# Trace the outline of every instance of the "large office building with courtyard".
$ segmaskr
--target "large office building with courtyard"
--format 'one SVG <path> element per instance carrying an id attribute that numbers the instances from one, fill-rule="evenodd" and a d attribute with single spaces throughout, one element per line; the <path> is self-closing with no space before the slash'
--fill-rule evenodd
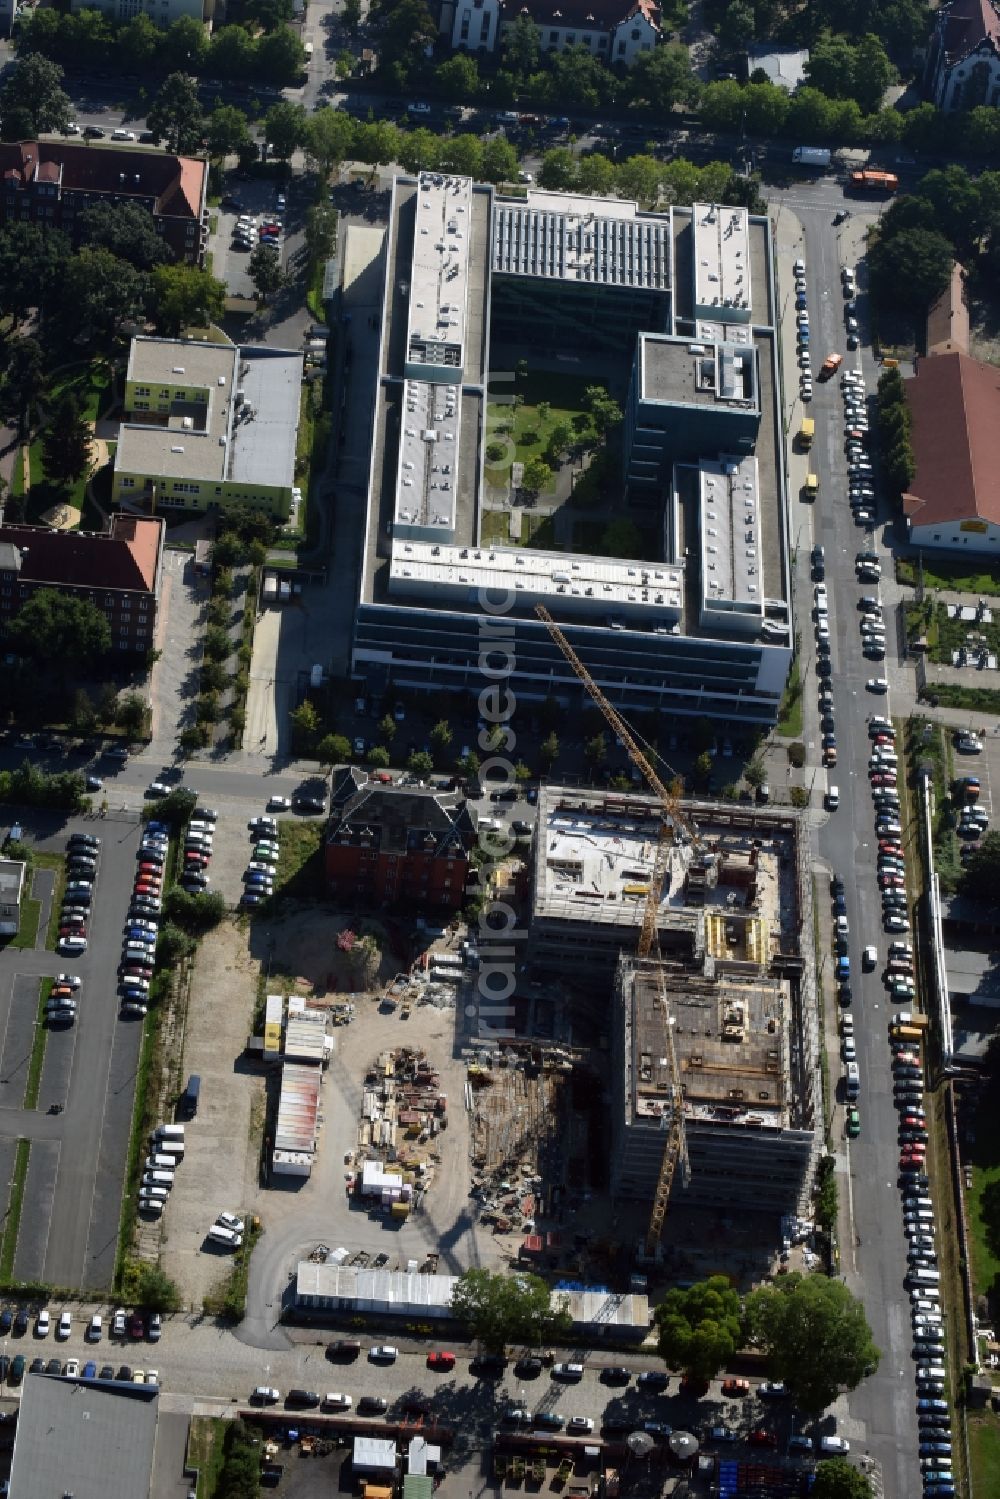
<path id="1" fill-rule="evenodd" d="M 535 610 L 543 604 L 615 706 L 770 724 L 775 720 L 793 652 L 789 535 L 777 346 L 773 250 L 768 219 L 711 203 L 648 213 L 632 203 L 529 189 L 525 197 L 505 198 L 465 178 L 427 173 L 395 179 L 384 259 L 384 290 L 364 550 L 352 645 L 352 672 L 374 692 L 400 688 L 480 692 L 484 640 L 505 639 L 516 696 L 580 706 L 586 692 Z M 541 502 L 525 492 L 516 462 L 501 495 L 487 470 L 487 448 L 509 415 L 518 365 L 554 382 L 562 369 L 608 386 L 624 408 L 621 454 L 603 518 L 630 520 L 651 539 L 643 558 L 606 557 L 578 544 L 579 528 L 563 527 L 565 550 L 528 544 Z"/>

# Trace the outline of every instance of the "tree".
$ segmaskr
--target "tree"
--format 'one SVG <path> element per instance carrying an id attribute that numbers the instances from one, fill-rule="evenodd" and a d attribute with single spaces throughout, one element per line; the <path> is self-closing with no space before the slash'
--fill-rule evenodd
<path id="1" fill-rule="evenodd" d="M 368 764 L 372 767 L 378 769 L 387 769 L 390 764 L 390 757 L 389 752 L 384 746 L 376 745 L 370 748 L 366 757 Z"/>
<path id="2" fill-rule="evenodd" d="M 576 186 L 580 192 L 602 196 L 609 196 L 613 194 L 617 181 L 617 169 L 608 157 L 597 151 L 582 157 L 577 165 Z"/>
<path id="3" fill-rule="evenodd" d="M 793 1399 L 809 1415 L 818 1415 L 845 1389 L 854 1389 L 878 1364 L 880 1353 L 874 1343 L 862 1304 L 841 1281 L 821 1275 L 802 1275 L 796 1272 L 750 1293 L 746 1303 L 748 1325 L 755 1341 L 766 1352 L 769 1375 L 786 1383 Z"/>
<path id="4" fill-rule="evenodd" d="M 541 54 L 541 32 L 527 12 L 521 11 L 513 23 L 503 29 L 503 59 L 505 66 L 522 79 L 529 77 L 539 69 Z"/>
<path id="5" fill-rule="evenodd" d="M 1000 891 L 1000 832 L 986 832 L 965 868 L 962 879 L 962 887 L 965 892 L 982 898 L 984 894 L 996 904 L 1000 902 L 994 893 Z"/>
<path id="6" fill-rule="evenodd" d="M 37 408 L 46 386 L 45 366 L 42 348 L 34 338 L 18 338 L 10 347 L 3 379 L 2 395 L 5 414 L 12 415 L 16 423 L 19 437 L 22 441 L 33 424 Z"/>
<path id="7" fill-rule="evenodd" d="M 700 89 L 699 81 L 692 71 L 687 49 L 678 44 L 657 46 L 653 51 L 639 55 L 629 71 L 628 80 L 632 103 L 640 105 L 644 104 L 659 113 L 666 113 L 677 104 L 694 105 L 697 101 Z"/>
<path id="8" fill-rule="evenodd" d="M 391 5 L 384 3 L 378 7 L 378 21 L 381 33 L 380 52 L 382 68 L 388 69 L 397 63 L 402 64 L 404 73 L 413 65 L 413 61 L 436 39 L 437 27 L 425 0 L 397 0 Z M 369 13 L 371 17 L 375 10 L 373 6 Z"/>
<path id="9" fill-rule="evenodd" d="M 58 306 L 64 271 L 70 258 L 70 241 L 61 231 L 47 230 L 37 225 L 17 222 L 6 225 L 0 232 L 0 312 L 11 319 L 15 329 L 32 308 L 37 308 L 45 315 Z"/>
<path id="10" fill-rule="evenodd" d="M 252 252 L 248 264 L 248 275 L 255 289 L 259 303 L 263 303 L 286 283 L 278 250 L 272 245 L 258 244 Z"/>
<path id="11" fill-rule="evenodd" d="M 209 153 L 215 158 L 224 158 L 229 155 L 242 155 L 253 147 L 247 116 L 241 109 L 231 105 L 219 105 L 208 118 L 205 135 Z"/>
<path id="12" fill-rule="evenodd" d="M 422 750 L 418 750 L 409 755 L 407 762 L 407 769 L 411 772 L 420 776 L 426 776 L 431 774 L 434 768 L 434 762 L 431 754 Z"/>
<path id="13" fill-rule="evenodd" d="M 148 75 L 152 70 L 161 39 L 161 33 L 147 13 L 141 11 L 118 31 L 115 43 L 119 68 L 123 74 Z"/>
<path id="14" fill-rule="evenodd" d="M 281 26 L 259 39 L 256 50 L 256 73 L 261 82 L 279 87 L 292 85 L 301 79 L 305 60 L 303 46 L 297 35 L 288 26 Z"/>
<path id="15" fill-rule="evenodd" d="M 377 980 L 382 958 L 382 953 L 376 938 L 371 934 L 365 934 L 358 938 L 348 950 L 349 965 L 356 980 L 364 990 L 373 987 Z"/>
<path id="16" fill-rule="evenodd" d="M 278 26 L 285 25 L 293 20 L 294 12 L 293 0 L 244 0 L 242 11 L 243 19 L 254 22 L 265 32 L 274 31 Z"/>
<path id="17" fill-rule="evenodd" d="M 815 1481 L 811 1490 L 812 1499 L 872 1499 L 872 1488 L 868 1476 L 843 1459 L 838 1458 L 819 1462 L 815 1471 Z"/>
<path id="18" fill-rule="evenodd" d="M 470 132 L 466 132 L 442 139 L 439 143 L 439 163 L 442 169 L 459 174 L 479 179 L 483 177 L 484 146 L 479 138 Z"/>
<path id="19" fill-rule="evenodd" d="M 536 494 L 549 488 L 552 480 L 552 470 L 544 460 L 536 456 L 529 459 L 524 466 L 522 486 L 527 492 Z"/>
<path id="20" fill-rule="evenodd" d="M 184 958 L 190 955 L 194 950 L 195 944 L 193 938 L 172 923 L 167 922 L 159 931 L 156 944 L 156 962 L 166 968 L 173 968 Z"/>
<path id="21" fill-rule="evenodd" d="M 564 147 L 556 147 L 545 152 L 538 170 L 538 182 L 541 187 L 553 190 L 567 190 L 575 186 L 577 174 L 577 163 L 572 151 Z"/>
<path id="22" fill-rule="evenodd" d="M 712 1379 L 727 1363 L 741 1345 L 743 1333 L 740 1297 L 724 1276 L 714 1276 L 685 1289 L 675 1288 L 669 1290 L 654 1314 L 658 1335 L 658 1352 L 670 1368 L 680 1368 L 694 1379 L 703 1382 Z"/>
<path id="23" fill-rule="evenodd" d="M 598 546 L 600 555 L 617 558 L 635 558 L 639 556 L 642 548 L 642 537 L 636 525 L 629 519 L 622 517 L 610 522 L 602 533 Z"/>
<path id="24" fill-rule="evenodd" d="M 302 105 L 284 101 L 273 106 L 267 113 L 264 123 L 265 136 L 272 154 L 286 163 L 307 138 L 307 115 Z"/>
<path id="25" fill-rule="evenodd" d="M 147 704 L 141 695 L 135 692 L 125 694 L 118 702 L 115 709 L 115 724 L 131 739 L 139 738 L 145 728 L 148 710 Z"/>
<path id="26" fill-rule="evenodd" d="M 173 259 L 173 253 L 156 230 L 150 213 L 135 202 L 105 202 L 92 203 L 77 216 L 76 223 L 79 242 L 86 246 L 103 249 L 124 260 L 137 269 L 145 271 Z"/>
<path id="27" fill-rule="evenodd" d="M 360 24 L 361 16 L 361 0 L 344 0 L 341 18 L 343 24 L 351 36 L 356 35 Z"/>
<path id="28" fill-rule="evenodd" d="M 544 766 L 548 771 L 558 757 L 560 749 L 559 742 L 557 735 L 553 729 L 541 743 L 539 752 Z"/>
<path id="29" fill-rule="evenodd" d="M 90 348 L 106 349 L 115 342 L 122 324 L 139 320 L 143 315 L 148 289 L 145 276 L 104 248 L 85 248 L 69 259 L 61 279 L 60 294 L 67 327 L 74 329 L 74 341 Z"/>
<path id="30" fill-rule="evenodd" d="M 180 17 L 169 26 L 160 41 L 157 60 L 160 68 L 167 75 L 174 72 L 188 73 L 195 77 L 202 76 L 209 51 L 208 35 L 200 21 L 189 15 Z"/>
<path id="31" fill-rule="evenodd" d="M 618 191 L 622 196 L 635 199 L 644 203 L 655 204 L 659 198 L 663 167 L 655 158 L 646 154 L 638 154 L 626 160 L 618 168 Z"/>
<path id="32" fill-rule="evenodd" d="M 29 598 L 9 624 L 8 633 L 18 653 L 42 665 L 67 674 L 78 669 L 92 667 L 111 650 L 111 629 L 104 612 L 86 599 L 68 596 L 51 589 L 40 589 Z"/>
<path id="33" fill-rule="evenodd" d="M 424 126 L 401 134 L 399 159 L 405 170 L 414 174 L 423 170 L 434 170 L 439 163 L 442 144 L 441 138 L 434 132 Z"/>
<path id="34" fill-rule="evenodd" d="M 397 732 L 398 727 L 393 717 L 390 713 L 386 713 L 378 724 L 378 731 L 381 737 L 387 744 L 391 744 Z"/>
<path id="35" fill-rule="evenodd" d="M 744 778 L 748 786 L 755 791 L 766 783 L 766 769 L 762 760 L 758 757 L 754 757 L 745 767 Z"/>
<path id="36" fill-rule="evenodd" d="M 435 70 L 434 78 L 439 91 L 444 97 L 456 100 L 474 100 L 479 88 L 479 71 L 477 61 L 466 54 L 458 53 L 440 63 Z"/>
<path id="37" fill-rule="evenodd" d="M 57 485 L 69 486 L 88 472 L 91 462 L 92 432 L 90 424 L 83 418 L 78 398 L 72 390 L 66 389 L 59 395 L 52 408 L 42 440 L 43 459 L 46 473 Z"/>
<path id="38" fill-rule="evenodd" d="M 165 1272 L 155 1265 L 144 1263 L 138 1271 L 134 1299 L 140 1305 L 148 1309 L 169 1312 L 177 1309 L 181 1302 L 180 1294 L 176 1285 Z"/>
<path id="39" fill-rule="evenodd" d="M 325 105 L 306 120 L 303 143 L 307 156 L 324 178 L 329 176 L 350 154 L 354 136 L 354 122 L 348 115 Z"/>
<path id="40" fill-rule="evenodd" d="M 63 69 L 55 63 L 37 54 L 30 54 L 20 60 L 10 69 L 0 89 L 0 131 L 4 139 L 35 138 L 41 133 L 61 130 L 72 120 L 72 103 L 62 87 Z"/>
<path id="41" fill-rule="evenodd" d="M 473 1267 L 462 1274 L 452 1291 L 451 1310 L 470 1335 L 492 1352 L 502 1353 L 507 1343 L 537 1345 L 555 1341 L 570 1330 L 571 1320 L 564 1300 L 554 1310 L 548 1286 L 537 1276 L 523 1272 L 512 1275 Z"/>
<path id="42" fill-rule="evenodd" d="M 606 438 L 610 429 L 619 425 L 623 418 L 622 408 L 609 394 L 605 387 L 595 384 L 586 387 L 584 393 L 584 406 L 588 411 L 596 431 L 602 440 Z"/>
<path id="43" fill-rule="evenodd" d="M 225 309 L 225 287 L 206 269 L 186 263 L 159 267 L 152 273 L 152 314 L 160 332 L 169 337 L 176 337 L 187 328 L 203 328 L 222 319 Z"/>
<path id="44" fill-rule="evenodd" d="M 350 742 L 344 735 L 329 733 L 322 737 L 316 747 L 316 756 L 322 766 L 326 766 L 329 772 L 337 764 L 345 763 L 350 760 L 351 749 Z"/>
<path id="45" fill-rule="evenodd" d="M 873 114 L 880 110 L 886 91 L 898 76 L 895 68 L 880 37 L 872 33 L 868 33 L 862 37 L 855 50 L 854 73 L 850 95 L 865 113 Z"/>
<path id="46" fill-rule="evenodd" d="M 310 699 L 306 698 L 291 714 L 293 738 L 297 745 L 303 748 L 311 748 L 314 739 L 319 729 L 319 718 L 316 708 Z"/>
<path id="47" fill-rule="evenodd" d="M 712 774 L 713 762 L 710 754 L 707 750 L 700 753 L 694 762 L 693 771 L 696 784 L 703 789 L 707 786 Z"/>
<path id="48" fill-rule="evenodd" d="M 607 741 L 604 732 L 599 732 L 585 742 L 584 749 L 585 758 L 591 766 L 595 767 L 605 760 L 607 755 Z"/>
<path id="49" fill-rule="evenodd" d="M 231 24 L 214 31 L 211 39 L 208 63 L 215 77 L 244 81 L 250 79 L 257 67 L 257 48 L 255 40 L 244 27 Z"/>
<path id="50" fill-rule="evenodd" d="M 496 136 L 485 142 L 482 151 L 482 176 L 484 180 L 496 184 L 515 180 L 518 169 L 518 156 L 515 150 L 506 139 Z"/>
<path id="51" fill-rule="evenodd" d="M 434 753 L 439 762 L 443 762 L 445 758 L 445 753 L 453 740 L 453 732 L 447 720 L 441 718 L 432 728 L 429 736 Z"/>
<path id="52" fill-rule="evenodd" d="M 164 81 L 147 113 L 147 127 L 158 139 L 163 139 L 170 150 L 182 154 L 190 154 L 200 147 L 205 131 L 206 121 L 199 102 L 196 79 L 183 72 L 176 72 L 169 75 Z"/>

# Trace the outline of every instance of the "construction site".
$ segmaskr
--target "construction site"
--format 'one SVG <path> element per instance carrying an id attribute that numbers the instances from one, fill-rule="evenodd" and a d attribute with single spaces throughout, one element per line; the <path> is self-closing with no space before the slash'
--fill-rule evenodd
<path id="1" fill-rule="evenodd" d="M 436 1139 L 447 1126 L 447 1095 L 440 1091 L 440 1077 L 423 1051 L 406 1045 L 382 1051 L 365 1075 L 356 1152 L 347 1161 L 354 1173 L 348 1180 L 348 1188 L 371 1211 L 403 1223 L 431 1187 L 442 1157 Z"/>

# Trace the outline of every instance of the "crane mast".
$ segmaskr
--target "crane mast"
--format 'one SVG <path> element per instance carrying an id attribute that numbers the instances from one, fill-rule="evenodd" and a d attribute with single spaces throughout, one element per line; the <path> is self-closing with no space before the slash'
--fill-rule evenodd
<path id="1" fill-rule="evenodd" d="M 654 969 L 665 1020 L 670 1095 L 669 1107 L 662 1117 L 665 1140 L 645 1243 L 646 1256 L 653 1257 L 660 1239 L 678 1163 L 686 1182 L 690 1173 L 683 1114 L 683 1099 L 673 1038 L 673 1030 L 659 958 L 658 915 L 671 841 L 680 828 L 690 837 L 696 848 L 701 846 L 699 835 L 681 810 L 678 796 L 665 785 L 625 722 L 604 695 L 544 605 L 538 603 L 534 609 L 611 728 L 623 743 L 631 760 L 659 800 L 664 817 L 656 847 L 637 948 L 637 956 L 645 960 L 655 953 Z"/>

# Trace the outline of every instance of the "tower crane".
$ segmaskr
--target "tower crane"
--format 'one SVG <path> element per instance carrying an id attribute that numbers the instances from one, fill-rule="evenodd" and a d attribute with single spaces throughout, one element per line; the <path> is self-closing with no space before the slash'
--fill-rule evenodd
<path id="1" fill-rule="evenodd" d="M 637 949 L 638 958 L 658 957 L 658 914 L 670 843 L 678 829 L 683 830 L 698 851 L 704 848 L 697 830 L 682 811 L 678 796 L 665 784 L 620 715 L 604 695 L 545 606 L 540 603 L 534 609 L 612 729 L 624 745 L 632 761 L 660 802 L 663 818 L 648 889 Z M 669 1111 L 664 1113 L 665 1142 L 645 1242 L 646 1255 L 652 1258 L 661 1237 L 676 1169 L 680 1163 L 685 1183 L 690 1174 L 683 1114 L 683 1099 L 673 1038 L 673 1028 L 665 991 L 661 963 L 654 961 L 653 969 L 664 1011 L 670 1095 Z"/>

